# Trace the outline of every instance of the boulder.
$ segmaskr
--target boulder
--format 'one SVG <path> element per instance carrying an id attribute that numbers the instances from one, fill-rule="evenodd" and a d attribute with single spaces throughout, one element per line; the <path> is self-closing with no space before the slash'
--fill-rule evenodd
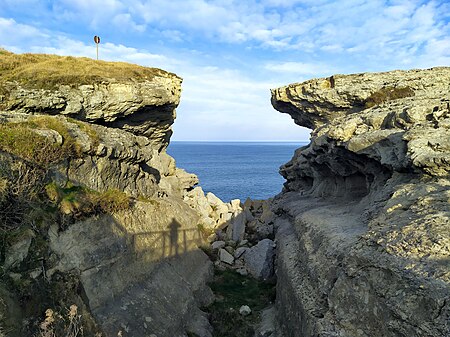
<path id="1" fill-rule="evenodd" d="M 232 224 L 230 225 L 232 228 L 232 232 L 231 236 L 232 240 L 238 242 L 244 239 L 245 228 L 246 224 L 246 216 L 245 212 L 241 212 L 243 213 L 239 213 L 236 217 L 232 219 Z"/>
<path id="2" fill-rule="evenodd" d="M 276 331 L 276 310 L 274 306 L 270 306 L 262 311 L 261 316 L 261 320 L 255 332 L 255 337 L 275 337 Z"/>
<path id="3" fill-rule="evenodd" d="M 245 265 L 247 269 L 253 277 L 263 280 L 267 280 L 274 275 L 274 257 L 275 253 L 274 248 L 274 242 L 269 239 L 264 239 L 254 246 L 248 249 L 245 253 L 244 257 Z"/>

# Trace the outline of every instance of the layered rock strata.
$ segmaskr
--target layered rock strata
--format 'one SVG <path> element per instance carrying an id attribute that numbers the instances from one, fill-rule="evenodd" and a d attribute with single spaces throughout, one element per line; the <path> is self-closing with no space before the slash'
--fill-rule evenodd
<path id="1" fill-rule="evenodd" d="M 397 71 L 376 74 L 336 75 L 329 78 L 316 79 L 272 90 L 272 104 L 279 111 L 290 114 L 297 124 L 313 129 L 310 144 L 297 150 L 292 160 L 280 169 L 286 180 L 283 192 L 275 199 L 274 210 L 278 215 L 275 225 L 279 229 L 277 235 L 277 305 L 279 321 L 286 336 L 346 336 L 350 337 L 427 336 L 450 336 L 450 68 L 434 68 L 427 70 Z"/>
<path id="2" fill-rule="evenodd" d="M 40 308 L 39 301 L 52 303 L 60 307 L 75 303 L 83 311 L 83 317 L 91 316 L 93 323 L 89 332 L 86 326 L 85 333 L 99 331 L 108 336 L 184 336 L 188 333 L 204 337 L 211 336 L 211 328 L 205 315 L 199 308 L 211 302 L 213 296 L 206 284 L 212 275 L 212 263 L 199 248 L 213 229 L 233 219 L 233 208 L 211 195 L 205 196 L 200 188 L 193 188 L 198 182 L 197 177 L 176 167 L 175 162 L 166 152 L 181 91 L 181 79 L 175 75 L 156 69 L 134 69 L 131 64 L 132 74 L 138 71 L 153 74 L 124 81 L 109 77 L 106 66 L 114 68 L 115 64 L 99 62 L 94 65 L 98 69 L 105 67 L 106 77 L 91 82 L 81 79 L 69 84 L 40 87 L 20 79 L 21 69 L 15 78 L 0 80 L 0 124 L 2 128 L 0 162 L 1 176 L 6 203 L 14 194 L 9 188 L 23 180 L 23 173 L 42 172 L 39 183 L 46 185 L 39 193 L 39 198 L 51 198 L 36 212 L 45 213 L 43 222 L 35 215 L 19 223 L 2 223 L 2 230 L 7 230 L 0 261 L 3 271 L 1 304 L 6 303 L 1 315 L 0 328 L 18 336 L 25 334 L 16 305 L 8 305 L 19 293 L 24 317 L 29 322 L 45 318 L 43 312 L 30 312 L 31 308 Z M 84 192 L 99 197 L 112 192 L 118 194 L 124 192 L 130 201 L 129 207 L 105 212 L 96 212 L 98 205 L 83 211 Z M 16 130 L 27 132 L 51 149 L 37 160 L 25 147 L 19 148 L 23 137 Z M 56 64 L 62 67 L 68 62 L 82 68 L 87 60 L 60 57 Z M 17 55 L 24 62 L 29 58 L 47 61 L 45 56 Z M 55 156 L 53 152 L 62 152 L 62 157 L 49 161 Z M 9 316 L 15 316 L 18 323 L 8 323 Z M 31 215 L 33 210 L 23 208 L 24 212 Z M 41 149 L 30 146 L 39 155 Z M 11 177 L 22 177 L 15 183 Z M 17 167 L 28 169 L 19 172 Z M 9 178 L 4 172 L 12 172 Z"/>

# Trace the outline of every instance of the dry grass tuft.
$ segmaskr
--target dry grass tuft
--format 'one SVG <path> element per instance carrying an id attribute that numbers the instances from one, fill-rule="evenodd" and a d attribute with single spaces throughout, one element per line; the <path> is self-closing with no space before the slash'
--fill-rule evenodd
<path id="1" fill-rule="evenodd" d="M 116 189 L 111 189 L 104 192 L 93 191 L 84 187 L 75 185 L 68 183 L 66 187 L 61 187 L 53 182 L 45 186 L 46 193 L 49 200 L 58 207 L 62 214 L 78 219 L 101 213 L 112 213 L 127 209 L 131 207 L 131 198 L 123 192 Z"/>
<path id="2" fill-rule="evenodd" d="M 28 122 L 11 123 L 0 125 L 0 150 L 4 151 L 17 156 L 44 167 L 70 157 L 80 157 L 82 153 L 81 148 L 64 123 L 56 118 L 47 116 L 37 116 L 32 118 Z M 47 130 L 54 130 L 62 137 L 63 143 L 59 144 L 53 141 L 48 137 L 39 133 L 39 130 Z"/>
<path id="3" fill-rule="evenodd" d="M 43 54 L 15 54 L 4 50 L 0 50 L 0 81 L 17 81 L 27 87 L 47 89 L 52 89 L 59 85 L 66 85 L 75 86 L 86 84 L 100 83 L 104 81 L 111 81 L 122 82 L 150 80 L 157 76 L 166 76 L 171 74 L 156 68 L 151 68 L 123 62 L 115 62 L 97 61 L 92 59 L 67 56 L 62 56 Z"/>
<path id="4" fill-rule="evenodd" d="M 390 87 L 385 87 L 373 93 L 366 99 L 365 103 L 365 107 L 368 108 L 378 105 L 385 102 L 397 99 L 414 96 L 415 95 L 414 90 L 409 87 L 392 87 L 388 86 Z"/>

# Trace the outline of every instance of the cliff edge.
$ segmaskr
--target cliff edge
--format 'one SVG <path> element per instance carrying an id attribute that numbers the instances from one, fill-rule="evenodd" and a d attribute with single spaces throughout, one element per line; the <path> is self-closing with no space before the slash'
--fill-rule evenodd
<path id="1" fill-rule="evenodd" d="M 291 161 L 280 168 L 285 181 L 283 192 L 275 199 L 274 210 L 278 215 L 278 264 L 277 305 L 280 323 L 286 336 L 346 336 L 350 337 L 401 336 L 450 336 L 450 67 L 424 70 L 398 71 L 335 76 L 307 81 L 272 90 L 272 104 L 279 111 L 290 114 L 297 124 L 313 129 L 310 144 L 297 150 Z"/>
<path id="2" fill-rule="evenodd" d="M 185 336 L 189 333 L 204 337 L 211 337 L 211 328 L 205 314 L 198 308 L 209 304 L 213 293 L 206 284 L 212 276 L 212 263 L 199 248 L 213 229 L 231 218 L 232 209 L 213 196 L 207 198 L 197 183 L 197 177 L 176 167 L 175 162 L 166 152 L 181 92 L 181 78 L 162 70 L 123 63 L 98 61 L 82 58 L 32 54 L 19 55 L 0 50 L 0 222 L 2 242 L 0 253 L 1 278 L 0 295 L 0 335 L 17 336 L 58 333 L 74 321 L 84 326 L 84 336 L 100 333 L 106 336 Z"/>

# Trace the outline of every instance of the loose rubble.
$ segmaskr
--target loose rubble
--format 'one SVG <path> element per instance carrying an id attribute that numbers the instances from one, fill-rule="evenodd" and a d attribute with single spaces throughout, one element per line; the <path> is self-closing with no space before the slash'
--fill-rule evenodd
<path id="1" fill-rule="evenodd" d="M 221 269 L 233 269 L 241 275 L 251 275 L 260 280 L 269 280 L 274 277 L 275 242 L 273 241 L 274 235 L 274 227 L 273 223 L 274 215 L 270 209 L 270 200 L 255 200 L 247 199 L 243 205 L 239 200 L 234 200 L 227 205 L 227 217 L 231 214 L 230 221 L 222 224 L 218 226 L 214 238 L 218 241 L 213 241 L 210 247 L 213 253 L 217 255 L 216 266 Z M 212 197 L 213 193 L 208 193 L 210 196 L 208 200 L 214 200 L 216 206 L 218 204 L 217 200 Z M 226 215 L 218 216 L 216 223 L 217 225 L 220 221 Z"/>

